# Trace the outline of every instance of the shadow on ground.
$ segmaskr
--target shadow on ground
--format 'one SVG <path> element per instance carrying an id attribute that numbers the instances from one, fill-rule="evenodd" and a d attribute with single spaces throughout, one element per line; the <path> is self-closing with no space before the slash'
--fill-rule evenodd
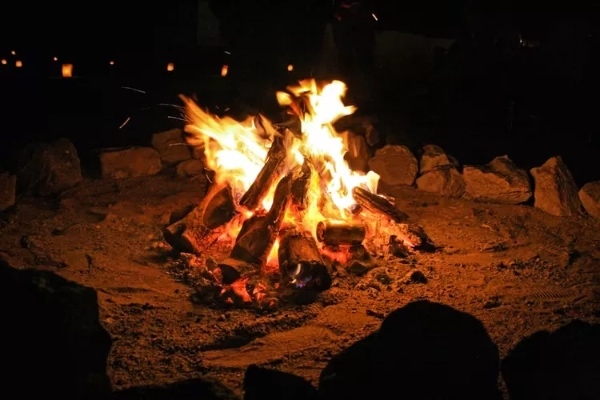
<path id="1" fill-rule="evenodd" d="M 471 315 L 442 304 L 422 300 L 410 303 L 389 314 L 382 323 L 380 329 L 333 357 L 321 374 L 318 390 L 299 376 L 253 365 L 247 369 L 244 379 L 245 400 L 284 399 L 288 400 L 389 398 L 394 396 L 405 399 L 501 399 L 501 393 L 498 388 L 500 366 L 511 399 L 600 399 L 600 326 L 576 320 L 554 332 L 539 332 L 521 341 L 500 363 L 498 350 L 481 322 Z M 112 340 L 99 321 L 98 301 L 96 291 L 65 279 L 52 272 L 15 268 L 0 258 L 0 313 L 8 334 L 3 343 L 1 364 L 5 371 L 2 398 L 45 396 L 66 399 L 109 399 L 118 400 L 141 399 L 236 399 L 236 395 L 226 387 L 203 376 L 170 384 L 128 388 L 113 392 L 105 369 Z"/>

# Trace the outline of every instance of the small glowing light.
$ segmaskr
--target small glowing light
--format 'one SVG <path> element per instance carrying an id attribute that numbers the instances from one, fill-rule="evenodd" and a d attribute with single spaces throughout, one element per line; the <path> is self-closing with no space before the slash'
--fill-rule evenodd
<path id="1" fill-rule="evenodd" d="M 54 56 L 56 57 L 53 57 L 53 61 L 56 61 L 54 62 L 58 61 L 58 57 Z"/>
<path id="2" fill-rule="evenodd" d="M 291 72 L 292 70 L 293 72 L 294 68 L 293 64 L 289 64 L 287 67 L 287 71 Z"/>
<path id="3" fill-rule="evenodd" d="M 175 67 L 174 63 L 168 63 L 167 66 L 167 71 L 170 72 L 174 71 Z"/>
<path id="4" fill-rule="evenodd" d="M 378 21 L 378 18 L 375 13 L 372 13 L 372 16 L 375 21 Z"/>
<path id="5" fill-rule="evenodd" d="M 111 60 L 110 62 L 109 60 L 109 65 L 114 65 L 115 64 L 113 60 Z"/>
<path id="6" fill-rule="evenodd" d="M 20 60 L 16 60 L 15 65 L 16 68 L 21 68 L 23 65 L 22 61 Z"/>
<path id="7" fill-rule="evenodd" d="M 226 64 L 222 66 L 221 71 L 221 76 L 223 77 L 227 76 L 228 72 L 228 65 Z"/>
<path id="8" fill-rule="evenodd" d="M 73 69 L 73 65 L 71 64 L 62 64 L 61 73 L 62 71 L 62 77 L 66 78 L 70 78 L 72 77 Z"/>
<path id="9" fill-rule="evenodd" d="M 12 56 L 16 55 L 16 51 L 12 50 L 11 53 L 11 55 L 14 55 Z"/>
<path id="10" fill-rule="evenodd" d="M 229 55 L 232 54 L 228 51 L 224 51 L 225 54 Z"/>
<path id="11" fill-rule="evenodd" d="M 0 59 L 0 63 L 3 65 L 7 65 L 7 61 L 6 59 L 2 59 L 1 61 Z"/>

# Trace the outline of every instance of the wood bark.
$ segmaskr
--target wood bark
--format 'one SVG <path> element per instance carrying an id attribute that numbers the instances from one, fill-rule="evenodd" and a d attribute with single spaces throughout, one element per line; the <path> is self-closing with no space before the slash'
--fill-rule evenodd
<path id="1" fill-rule="evenodd" d="M 356 222 L 336 221 L 320 221 L 317 226 L 316 236 L 319 241 L 325 244 L 334 246 L 339 245 L 354 245 L 361 244 L 365 238 L 366 234 L 365 226 L 361 223 Z"/>
<path id="2" fill-rule="evenodd" d="M 206 195 L 197 207 L 180 220 L 173 223 L 163 229 L 163 237 L 174 249 L 179 251 L 200 254 L 218 238 L 223 232 L 222 227 L 233 218 L 236 213 L 236 209 L 231 186 L 227 184 L 213 184 Z"/>
<path id="3" fill-rule="evenodd" d="M 396 206 L 384 198 L 379 196 L 359 187 L 355 187 L 352 191 L 354 200 L 364 209 L 377 214 L 381 214 L 390 218 L 398 223 L 408 219 L 408 215 L 396 208 Z"/>
<path id="4" fill-rule="evenodd" d="M 279 268 L 284 279 L 298 288 L 310 289 L 318 291 L 324 291 L 331 287 L 332 279 L 329 269 L 322 259 L 315 240 L 309 233 L 293 230 L 289 230 L 280 235 L 278 254 Z"/>
<path id="5" fill-rule="evenodd" d="M 287 208 L 291 197 L 291 176 L 287 175 L 281 179 L 276 188 L 273 203 L 269 212 L 263 215 L 254 215 L 243 223 L 242 228 L 238 235 L 234 246 L 231 252 L 231 258 L 249 263 L 258 267 L 262 267 L 265 263 L 269 253 L 276 239 Z"/>
<path id="6" fill-rule="evenodd" d="M 240 200 L 240 205 L 251 211 L 255 211 L 269 190 L 281 175 L 284 163 L 287 155 L 283 137 L 276 137 L 273 142 L 272 147 L 269 149 L 265 163 L 254 181 Z"/>

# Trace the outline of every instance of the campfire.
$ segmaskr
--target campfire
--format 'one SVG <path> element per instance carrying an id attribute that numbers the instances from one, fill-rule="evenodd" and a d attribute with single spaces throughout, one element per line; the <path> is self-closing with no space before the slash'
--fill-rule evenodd
<path id="1" fill-rule="evenodd" d="M 188 143 L 202 153 L 209 183 L 205 197 L 193 210 L 164 229 L 164 239 L 201 273 L 208 291 L 204 291 L 205 300 L 240 305 L 254 305 L 260 308 L 271 308 L 285 298 L 310 299 L 332 286 L 333 273 L 336 269 L 359 265 L 366 271 L 385 255 L 404 256 L 412 251 L 425 248 L 431 244 L 422 230 L 404 223 L 409 217 L 395 207 L 393 199 L 377 193 L 379 176 L 371 171 L 352 171 L 345 158 L 349 147 L 348 136 L 335 130 L 334 122 L 353 113 L 356 108 L 342 103 L 347 87 L 341 80 L 320 85 L 315 80 L 306 80 L 275 94 L 287 118 L 281 123 L 275 123 L 260 114 L 241 123 L 229 117 L 219 118 L 204 111 L 190 98 L 183 96 L 189 122 L 185 129 Z"/>

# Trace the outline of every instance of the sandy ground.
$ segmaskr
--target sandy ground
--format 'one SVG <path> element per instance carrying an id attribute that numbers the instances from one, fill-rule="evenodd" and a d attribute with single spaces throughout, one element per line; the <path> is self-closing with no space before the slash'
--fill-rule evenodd
<path id="1" fill-rule="evenodd" d="M 13 265 L 50 269 L 67 278 L 96 289 L 99 297 L 102 323 L 115 340 L 109 361 L 109 374 L 115 388 L 174 381 L 206 374 L 239 392 L 245 368 L 253 363 L 301 375 L 316 384 L 321 370 L 334 354 L 375 330 L 387 313 L 413 300 L 425 299 L 446 304 L 471 314 L 481 320 L 498 346 L 502 357 L 522 338 L 539 330 L 554 330 L 576 318 L 600 323 L 600 222 L 581 217 L 567 218 L 552 217 L 529 206 L 494 205 L 439 198 L 408 188 L 388 188 L 386 192 L 395 197 L 398 207 L 410 215 L 410 223 L 420 224 L 440 249 L 433 253 L 415 254 L 406 259 L 380 259 L 378 267 L 361 277 L 338 273 L 332 288 L 311 305 L 287 305 L 267 314 L 247 309 L 216 309 L 191 302 L 192 289 L 175 277 L 170 267 L 173 263 L 161 239 L 161 228 L 166 225 L 171 211 L 199 201 L 205 188 L 203 179 L 182 180 L 165 171 L 159 176 L 118 181 L 88 180 L 53 201 L 21 199 L 16 211 L 0 222 L 0 254 Z M 405 276 L 416 268 L 427 276 L 427 283 L 405 283 Z M 20 244 L 28 239 L 27 249 Z"/>

